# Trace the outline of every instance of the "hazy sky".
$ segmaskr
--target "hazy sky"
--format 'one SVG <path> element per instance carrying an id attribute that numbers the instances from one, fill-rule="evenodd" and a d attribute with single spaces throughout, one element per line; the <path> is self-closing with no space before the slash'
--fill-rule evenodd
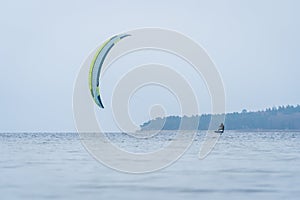
<path id="1" fill-rule="evenodd" d="M 208 53 L 215 63 L 221 74 L 226 91 L 227 112 L 240 111 L 244 108 L 252 111 L 274 106 L 300 103 L 300 95 L 298 87 L 300 86 L 300 61 L 299 57 L 300 47 L 300 4 L 298 0 L 290 1 L 286 0 L 276 1 L 271 0 L 227 1 L 173 1 L 79 1 L 34 1 L 30 0 L 22 1 L 0 1 L 0 78 L 1 82 L 0 87 L 1 96 L 0 101 L 0 131 L 75 131 L 75 126 L 73 120 L 72 101 L 73 84 L 81 64 L 91 50 L 112 35 L 131 29 L 143 27 L 160 27 L 178 31 L 188 36 L 205 48 Z M 142 114 L 141 119 L 146 119 L 146 115 Z"/>

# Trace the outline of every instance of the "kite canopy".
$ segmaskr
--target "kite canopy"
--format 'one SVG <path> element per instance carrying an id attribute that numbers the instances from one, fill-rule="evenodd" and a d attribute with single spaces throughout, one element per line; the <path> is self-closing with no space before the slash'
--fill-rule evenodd
<path id="1" fill-rule="evenodd" d="M 103 43 L 97 51 L 92 61 L 90 66 L 89 77 L 89 86 L 93 99 L 98 106 L 102 108 L 104 108 L 101 98 L 100 99 L 99 81 L 101 69 L 105 59 L 112 47 L 122 39 L 131 35 L 127 34 L 121 34 L 113 37 Z"/>

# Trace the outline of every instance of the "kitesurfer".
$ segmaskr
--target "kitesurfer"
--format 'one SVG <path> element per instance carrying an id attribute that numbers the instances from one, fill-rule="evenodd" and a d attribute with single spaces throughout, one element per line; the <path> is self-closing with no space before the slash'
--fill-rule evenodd
<path id="1" fill-rule="evenodd" d="M 222 123 L 221 123 L 218 129 L 219 132 L 223 133 L 225 128 L 224 124 Z"/>

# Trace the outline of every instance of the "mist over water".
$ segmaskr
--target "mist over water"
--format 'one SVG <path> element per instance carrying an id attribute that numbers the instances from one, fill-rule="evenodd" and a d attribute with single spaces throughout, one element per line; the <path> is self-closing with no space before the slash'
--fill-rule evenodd
<path id="1" fill-rule="evenodd" d="M 203 160 L 198 160 L 198 153 L 205 136 L 205 132 L 199 132 L 189 150 L 174 164 L 162 170 L 152 173 L 135 175 L 118 172 L 104 166 L 92 158 L 81 144 L 79 137 L 76 133 L 0 133 L 0 189 L 1 199 L 97 199 L 101 198 L 122 199 L 208 199 L 252 199 L 256 198 L 265 199 L 297 199 L 300 194 L 300 132 L 275 131 L 265 132 L 250 132 L 226 131 L 222 136 L 209 156 Z M 119 147 L 131 152 L 146 152 L 165 147 L 174 137 L 174 132 L 166 132 L 162 135 L 158 135 L 150 139 L 139 139 L 120 133 L 107 134 L 108 139 Z"/>

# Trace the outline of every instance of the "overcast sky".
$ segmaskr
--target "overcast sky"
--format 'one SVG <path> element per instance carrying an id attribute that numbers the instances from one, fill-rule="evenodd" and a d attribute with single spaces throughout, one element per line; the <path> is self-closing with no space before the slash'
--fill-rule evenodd
<path id="1" fill-rule="evenodd" d="M 160 27 L 178 31 L 188 36 L 205 48 L 217 67 L 222 77 L 226 91 L 226 112 L 240 111 L 244 108 L 251 110 L 259 110 L 268 107 L 291 104 L 295 105 L 300 103 L 300 95 L 298 87 L 300 86 L 300 36 L 300 4 L 298 0 L 290 1 L 286 0 L 276 1 L 272 0 L 226 1 L 176 1 L 129 1 L 74 1 L 42 1 L 36 0 L 18 1 L 0 1 L 0 90 L 1 94 L 0 103 L 0 131 L 75 131 L 75 126 L 73 121 L 72 100 L 73 85 L 81 64 L 91 50 L 111 36 L 131 29 L 143 27 Z M 139 121 L 146 119 L 148 115 L 141 113 L 134 116 Z M 170 114 L 176 113 L 171 107 Z M 203 111 L 208 112 L 204 107 Z"/>

